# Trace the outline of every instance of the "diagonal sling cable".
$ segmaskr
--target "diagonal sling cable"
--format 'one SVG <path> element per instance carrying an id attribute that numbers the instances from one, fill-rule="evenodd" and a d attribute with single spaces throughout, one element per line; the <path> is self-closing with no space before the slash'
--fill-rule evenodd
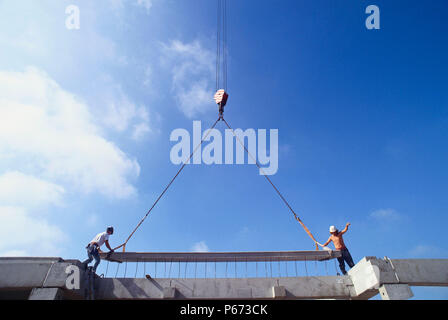
<path id="1" fill-rule="evenodd" d="M 143 218 L 138 224 L 136 227 L 128 237 L 124 243 L 113 249 L 116 250 L 120 248 L 123 247 L 123 252 L 125 252 L 126 245 L 133 235 L 145 220 L 159 201 L 169 188 L 189 162 L 198 149 L 203 143 L 207 138 L 212 130 L 213 130 L 220 119 L 218 118 L 213 125 L 208 131 L 201 141 L 196 147 L 190 155 L 188 159 L 186 160 L 178 171 L 153 204 L 152 206 Z"/>
<path id="2" fill-rule="evenodd" d="M 263 169 L 255 158 L 249 151 L 240 138 L 236 135 L 234 131 L 223 117 L 222 119 L 226 125 L 232 132 L 235 137 L 240 144 L 255 163 L 263 175 L 272 186 L 283 201 L 292 213 L 293 214 L 295 219 L 298 221 L 309 236 L 314 242 L 316 247 L 316 250 L 319 250 L 318 244 L 314 237 L 310 231 L 303 222 L 298 216 L 278 189 L 274 184 L 270 178 L 266 174 Z"/>

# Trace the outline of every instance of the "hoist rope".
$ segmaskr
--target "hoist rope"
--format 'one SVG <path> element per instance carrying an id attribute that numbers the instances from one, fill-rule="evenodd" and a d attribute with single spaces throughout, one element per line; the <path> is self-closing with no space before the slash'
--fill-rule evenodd
<path id="1" fill-rule="evenodd" d="M 223 89 L 227 92 L 227 58 L 228 54 L 227 49 L 227 0 L 218 0 L 217 11 L 217 35 L 216 33 L 217 40 L 216 63 L 216 90 Z"/>
<path id="2" fill-rule="evenodd" d="M 227 85 L 227 58 L 228 54 L 227 49 L 227 0 L 222 0 L 224 1 L 223 16 L 223 75 L 224 81 L 223 79 L 224 85 L 223 83 L 225 92 L 226 91 L 228 90 Z"/>
<path id="3" fill-rule="evenodd" d="M 221 60 L 220 58 L 221 48 L 220 50 L 221 44 L 221 0 L 218 0 L 217 13 L 217 36 L 216 34 L 217 40 L 216 63 L 216 92 L 219 88 L 220 84 L 220 77 L 219 79 L 220 73 L 220 64 Z"/>
<path id="4" fill-rule="evenodd" d="M 146 214 L 143 218 L 128 237 L 124 243 L 113 249 L 116 250 L 122 247 L 123 247 L 123 253 L 125 250 L 126 245 L 133 235 L 145 220 L 159 201 L 169 188 L 189 162 L 198 149 L 203 143 L 207 138 L 212 130 L 214 129 L 216 125 L 219 121 L 219 119 L 217 119 L 213 125 L 208 131 L 201 141 L 196 147 L 175 175 L 168 184 L 163 191 L 158 197 Z"/>

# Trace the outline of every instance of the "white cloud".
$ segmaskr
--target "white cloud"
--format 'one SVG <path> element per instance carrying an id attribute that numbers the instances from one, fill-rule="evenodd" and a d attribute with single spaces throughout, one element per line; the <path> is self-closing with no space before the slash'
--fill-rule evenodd
<path id="1" fill-rule="evenodd" d="M 153 71 L 151 67 L 152 66 L 147 66 L 144 71 L 144 79 L 143 83 L 145 87 L 150 87 L 152 83 Z"/>
<path id="2" fill-rule="evenodd" d="M 0 62 L 12 60 L 8 67 L 15 65 L 12 61 L 17 60 L 23 65 L 23 61 L 31 61 L 42 66 L 56 79 L 61 79 L 69 85 L 73 80 L 82 87 L 73 86 L 90 104 L 90 111 L 94 117 L 99 116 L 109 127 L 122 133 L 128 128 L 132 128 L 129 137 L 135 136 L 133 129 L 138 123 L 142 129 L 144 123 L 149 129 L 149 123 L 138 117 L 139 111 L 143 106 L 134 103 L 123 90 L 120 84 L 109 76 L 101 77 L 102 70 L 108 70 L 113 71 L 117 69 L 123 72 L 130 73 L 142 70 L 141 64 L 127 57 L 123 51 L 123 47 L 111 36 L 110 32 L 104 32 L 100 26 L 103 17 L 107 17 L 109 12 L 101 10 L 108 7 L 113 10 L 127 7 L 131 2 L 133 7 L 146 5 L 136 1 L 121 0 L 115 1 L 110 0 L 101 4 L 95 1 L 86 3 L 81 6 L 81 30 L 74 32 L 68 32 L 65 27 L 59 28 L 57 20 L 47 18 L 49 13 L 60 11 L 60 6 L 50 1 L 44 1 L 38 5 L 32 3 L 26 12 L 21 12 L 20 8 L 15 8 L 15 4 L 3 5 L 0 0 L 0 29 L 9 31 L 0 33 Z M 148 81 L 149 74 L 145 74 L 145 78 L 142 82 Z M 141 128 L 137 135 L 144 138 Z"/>
<path id="3" fill-rule="evenodd" d="M 27 2 L 27 10 L 21 10 L 23 4 L 11 2 L 7 3 L 0 1 L 0 31 L 0 45 L 2 49 L 0 53 L 1 58 L 13 61 L 20 57 L 19 61 L 38 61 L 42 63 L 58 66 L 57 70 L 62 70 L 67 74 L 73 75 L 81 71 L 80 60 L 90 76 L 96 66 L 110 63 L 121 66 L 126 65 L 128 58 L 120 53 L 122 47 L 103 32 L 100 32 L 98 21 L 102 21 L 100 16 L 108 16 L 104 7 L 108 5 L 102 1 L 86 1 L 80 6 L 81 14 L 81 29 L 72 34 L 68 33 L 65 24 L 65 18 L 69 16 L 65 14 L 65 8 L 61 11 L 61 5 L 56 1 Z M 61 13 L 61 19 L 54 19 L 48 18 Z M 114 8 L 114 3 L 110 2 L 109 7 Z"/>
<path id="4" fill-rule="evenodd" d="M 198 40 L 191 43 L 184 43 L 178 40 L 175 40 L 167 45 L 162 45 L 163 58 L 171 67 L 173 79 L 172 86 L 176 99 L 180 109 L 188 118 L 192 118 L 207 111 L 216 109 L 213 101 L 215 61 L 215 57 L 211 50 L 204 48 Z"/>
<path id="5" fill-rule="evenodd" d="M 120 10 L 124 8 L 124 1 L 126 0 L 109 0 L 109 3 L 112 9 L 116 10 Z"/>
<path id="6" fill-rule="evenodd" d="M 151 131 L 147 123 L 139 123 L 134 126 L 132 137 L 135 140 L 141 140 L 145 135 Z"/>
<path id="7" fill-rule="evenodd" d="M 11 171 L 0 176 L 0 203 L 3 205 L 22 205 L 26 204 L 29 206 L 37 206 L 50 204 L 57 205 L 62 204 L 62 198 L 66 190 L 61 186 L 55 184 L 17 171 Z"/>
<path id="8" fill-rule="evenodd" d="M 208 247 L 204 241 L 201 241 L 196 243 L 191 247 L 191 251 L 194 252 L 209 252 L 209 248 Z"/>
<path id="9" fill-rule="evenodd" d="M 22 255 L 23 256 L 43 256 L 48 255 L 53 256 L 60 253 L 61 244 L 68 239 L 66 235 L 57 227 L 40 218 L 33 217 L 25 208 L 13 206 L 0 206 L 0 256 Z"/>
<path id="10" fill-rule="evenodd" d="M 24 12 L 18 4 L 0 2 L 0 28 L 6 32 L 0 32 L 0 61 L 4 62 L 0 68 L 0 167 L 0 247 L 0 255 L 54 255 L 60 253 L 65 235 L 51 219 L 51 210 L 42 210 L 41 206 L 65 205 L 64 199 L 74 191 L 85 193 L 97 193 L 116 198 L 127 198 L 137 193 L 132 183 L 138 177 L 140 168 L 136 160 L 123 152 L 105 134 L 111 128 L 119 132 L 125 132 L 138 141 L 151 132 L 149 112 L 143 106 L 137 105 L 121 89 L 119 96 L 126 105 L 108 109 L 108 103 L 98 107 L 89 96 L 89 92 L 98 93 L 90 89 L 103 70 L 126 69 L 129 73 L 135 62 L 124 54 L 121 46 L 113 40 L 113 34 L 101 27 L 102 17 L 110 16 L 110 3 L 115 4 L 117 10 L 124 5 L 144 13 L 151 9 L 152 1 L 129 0 L 111 0 L 102 4 L 88 1 L 81 6 L 81 31 L 68 32 L 64 26 L 64 11 L 58 3 L 49 0 L 36 3 L 30 2 Z M 116 112 L 125 119 L 126 123 L 110 122 L 116 126 L 105 127 L 103 120 L 111 116 L 107 111 Z M 50 73 L 52 78 L 40 69 L 30 68 L 22 72 L 6 72 L 1 69 L 16 70 L 26 61 L 36 64 Z M 89 99 L 88 104 L 61 87 L 52 79 L 57 79 Z M 98 224 L 98 217 L 91 217 L 85 221 L 90 225 Z M 97 84 L 114 93 L 116 86 L 106 87 L 109 82 Z M 47 19 L 52 13 L 61 12 L 61 19 Z"/>
<path id="11" fill-rule="evenodd" d="M 402 216 L 395 211 L 397 210 L 391 209 L 379 209 L 372 212 L 371 211 L 370 217 L 380 221 L 392 221 L 399 220 L 401 217 Z"/>
<path id="12" fill-rule="evenodd" d="M 0 256 L 21 256 L 54 255 L 62 252 L 62 244 L 67 238 L 57 226 L 50 224 L 44 216 L 47 216 L 46 210 L 42 210 L 41 206 L 48 205 L 58 205 L 62 204 L 63 196 L 65 192 L 64 188 L 58 185 L 18 171 L 10 171 L 0 176 Z"/>
<path id="13" fill-rule="evenodd" d="M 24 72 L 10 72 L 0 71 L 0 134 L 0 153 L 7 153 L 17 161 L 29 157 L 34 165 L 34 170 L 40 170 L 47 180 L 55 180 L 61 183 L 66 183 L 84 193 L 97 192 L 111 197 L 124 198 L 134 195 L 136 191 L 129 181 L 136 178 L 139 174 L 140 168 L 136 160 L 130 158 L 113 143 L 101 136 L 101 129 L 95 122 L 88 109 L 87 105 L 68 92 L 63 90 L 59 85 L 43 72 L 35 68 L 29 68 Z"/>
<path id="14" fill-rule="evenodd" d="M 144 7 L 146 10 L 149 15 L 150 9 L 151 9 L 153 4 L 151 3 L 154 1 L 150 0 L 137 0 L 137 4 L 140 6 Z"/>
<path id="15" fill-rule="evenodd" d="M 118 95 L 115 99 L 111 98 L 108 102 L 106 109 L 103 120 L 106 125 L 111 128 L 119 132 L 123 132 L 128 129 L 131 123 L 136 122 L 140 122 L 137 124 L 145 124 L 149 128 L 149 117 L 148 113 L 144 107 L 138 107 L 128 99 L 128 98 L 121 90 L 117 90 Z"/>
<path id="16" fill-rule="evenodd" d="M 125 3 L 131 3 L 138 6 L 143 8 L 146 10 L 147 14 L 149 14 L 153 4 L 153 0 L 134 0 L 131 2 L 128 0 L 109 0 L 110 6 L 111 4 L 112 9 L 116 10 L 120 10 L 124 9 Z"/>
<path id="17" fill-rule="evenodd" d="M 117 83 L 109 76 L 105 75 L 100 79 L 101 86 L 95 87 L 96 95 L 95 99 L 98 106 L 95 109 L 95 113 L 100 120 L 102 124 L 106 127 L 121 133 L 131 130 L 130 136 L 135 140 L 140 140 L 152 132 L 150 125 L 150 116 L 148 110 L 143 106 L 138 106 L 130 100 L 130 99 L 124 92 L 121 86 Z"/>

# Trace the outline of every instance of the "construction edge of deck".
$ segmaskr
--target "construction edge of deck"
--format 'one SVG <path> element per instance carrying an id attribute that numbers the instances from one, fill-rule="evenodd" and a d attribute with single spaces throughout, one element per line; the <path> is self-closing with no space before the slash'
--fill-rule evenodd
<path id="1" fill-rule="evenodd" d="M 289 299 L 368 299 L 378 294 L 385 300 L 409 299 L 412 295 L 411 286 L 448 286 L 448 259 L 381 259 L 374 257 L 365 257 L 354 266 L 346 276 L 330 276 L 255 278 L 182 279 L 106 278 L 94 277 L 83 269 L 80 261 L 57 258 L 0 258 L 0 299 L 58 300 L 63 299 L 107 299 L 111 300 L 126 299 Z"/>

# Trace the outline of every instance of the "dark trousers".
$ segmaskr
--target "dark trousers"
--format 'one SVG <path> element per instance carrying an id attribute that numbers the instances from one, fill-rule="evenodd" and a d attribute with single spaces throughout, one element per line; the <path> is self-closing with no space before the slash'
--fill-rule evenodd
<path id="1" fill-rule="evenodd" d="M 95 263 L 93 267 L 93 271 L 96 272 L 96 270 L 100 262 L 100 258 L 98 250 L 98 246 L 96 245 L 89 244 L 86 248 L 87 250 L 88 259 L 83 262 L 87 269 L 88 264 L 94 260 L 92 259 L 95 259 Z"/>
<path id="2" fill-rule="evenodd" d="M 340 269 L 343 275 L 346 275 L 347 273 L 345 269 L 345 261 L 351 269 L 354 265 L 354 263 L 350 253 L 347 248 L 345 248 L 341 250 L 340 249 L 342 256 L 337 258 L 338 260 Z"/>

